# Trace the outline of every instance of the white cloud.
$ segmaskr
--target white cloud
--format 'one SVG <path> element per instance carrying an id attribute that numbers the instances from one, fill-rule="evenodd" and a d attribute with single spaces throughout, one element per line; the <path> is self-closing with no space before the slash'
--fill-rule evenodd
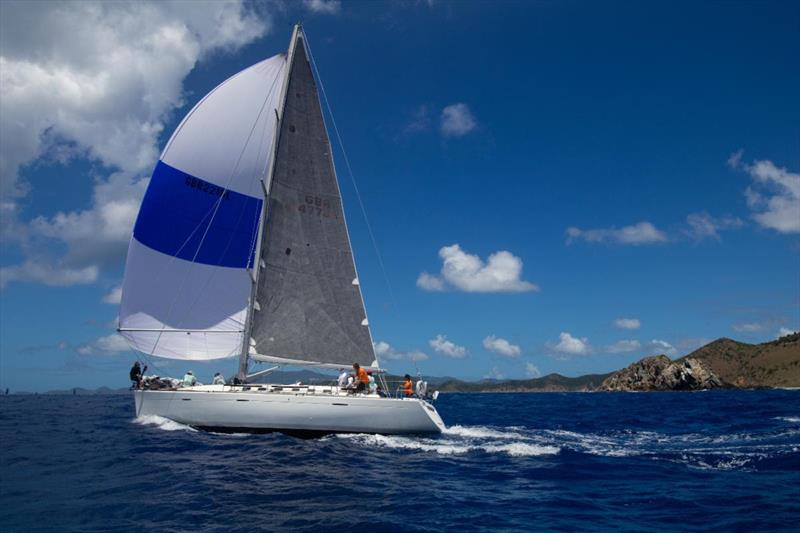
<path id="1" fill-rule="evenodd" d="M 93 265 L 76 269 L 44 263 L 39 263 L 30 259 L 19 265 L 0 267 L 0 289 L 12 282 L 30 282 L 39 283 L 50 286 L 68 286 L 78 284 L 89 284 L 95 282 L 98 277 L 98 268 Z"/>
<path id="2" fill-rule="evenodd" d="M 36 218 L 30 223 L 30 240 L 22 249 L 29 260 L 86 272 L 110 264 L 119 265 L 150 172 L 158 156 L 158 139 L 173 112 L 185 104 L 182 81 L 200 60 L 212 52 L 233 50 L 254 40 L 269 30 L 269 20 L 256 14 L 239 0 L 214 2 L 5 2 L 0 26 L 3 42 L 0 59 L 0 135 L 4 139 L 0 151 L 0 172 L 4 224 L 20 224 L 15 210 L 5 208 L 27 194 L 31 186 L 19 174 L 21 168 L 43 158 L 62 162 L 79 155 L 113 172 L 108 177 L 66 175 L 63 179 L 95 181 L 89 208 Z M 63 259 L 52 259 L 52 251 L 66 244 L 67 254 Z M 76 276 L 81 283 L 89 276 Z"/>
<path id="3" fill-rule="evenodd" d="M 763 227 L 775 230 L 781 233 L 800 233 L 800 173 L 790 171 L 783 167 L 779 167 L 769 160 L 758 160 L 750 164 L 742 163 L 742 150 L 734 154 L 728 159 L 728 163 L 732 168 L 745 170 L 753 180 L 753 185 L 746 189 L 745 194 L 748 206 L 752 212 L 752 218 Z"/>
<path id="4" fill-rule="evenodd" d="M 720 218 L 713 217 L 706 212 L 695 213 L 689 214 L 686 219 L 689 229 L 685 231 L 691 238 L 698 242 L 708 238 L 720 241 L 719 231 L 743 227 L 744 223 L 740 218 L 729 216 L 724 216 Z"/>
<path id="5" fill-rule="evenodd" d="M 445 290 L 445 285 L 442 279 L 423 271 L 419 276 L 416 283 L 418 287 L 424 290 L 434 292 L 440 292 Z"/>
<path id="6" fill-rule="evenodd" d="M 591 347 L 587 338 L 580 338 L 574 337 L 568 332 L 561 332 L 559 336 L 559 342 L 551 347 L 555 351 L 563 354 L 574 355 L 586 355 L 591 353 Z"/>
<path id="7" fill-rule="evenodd" d="M 491 335 L 483 339 L 483 346 L 488 350 L 503 356 L 513 358 L 519 357 L 521 353 L 521 349 L 518 345 L 511 344 L 508 340 Z"/>
<path id="8" fill-rule="evenodd" d="M 314 13 L 323 14 L 338 14 L 341 9 L 341 2 L 338 0 L 303 0 L 303 4 L 306 9 Z"/>
<path id="9" fill-rule="evenodd" d="M 118 304 L 121 302 L 122 290 L 123 289 L 119 286 L 112 288 L 110 292 L 104 296 L 102 302 L 110 304 Z"/>
<path id="10" fill-rule="evenodd" d="M 605 351 L 609 353 L 626 353 L 636 351 L 641 349 L 641 343 L 636 340 L 621 340 L 605 348 Z"/>
<path id="11" fill-rule="evenodd" d="M 526 362 L 525 367 L 526 375 L 531 378 L 536 378 L 541 376 L 540 370 L 534 364 L 530 362 Z"/>
<path id="12" fill-rule="evenodd" d="M 85 355 L 111 355 L 124 352 L 131 351 L 130 347 L 125 339 L 117 333 L 113 333 L 109 335 L 101 337 L 90 343 L 82 345 L 77 348 L 78 353 Z"/>
<path id="13" fill-rule="evenodd" d="M 619 318 L 614 321 L 614 326 L 620 329 L 635 330 L 641 328 L 641 323 L 639 319 L 635 318 Z"/>
<path id="14" fill-rule="evenodd" d="M 733 329 L 738 332 L 756 332 L 764 330 L 766 325 L 758 323 L 743 323 L 741 324 L 734 324 Z"/>
<path id="15" fill-rule="evenodd" d="M 421 361 L 428 360 L 429 356 L 423 352 L 418 350 L 414 350 L 405 352 L 396 350 L 389 344 L 383 341 L 374 343 L 375 352 L 378 357 L 387 360 L 400 360 Z"/>
<path id="16" fill-rule="evenodd" d="M 797 333 L 797 330 L 793 330 L 788 328 L 782 327 L 779 330 L 777 338 L 792 334 Z"/>
<path id="17" fill-rule="evenodd" d="M 643 221 L 638 223 L 620 228 L 602 228 L 585 230 L 575 227 L 570 227 L 566 230 L 567 236 L 567 244 L 570 244 L 580 239 L 590 243 L 613 243 L 625 245 L 638 245 L 653 244 L 667 242 L 668 239 L 665 233 L 657 229 L 651 222 Z"/>
<path id="18" fill-rule="evenodd" d="M 467 292 L 519 292 L 538 291 L 538 287 L 531 283 L 520 279 L 523 266 L 522 260 L 507 251 L 499 251 L 490 255 L 485 263 L 477 255 L 467 254 L 457 244 L 440 248 L 439 255 L 443 261 L 440 278 L 425 272 L 421 273 L 417 281 L 417 286 L 425 290 L 434 291 L 440 291 L 448 287 Z"/>
<path id="19" fill-rule="evenodd" d="M 448 357 L 455 358 L 464 358 L 468 352 L 465 347 L 457 345 L 451 341 L 447 340 L 447 336 L 439 334 L 433 339 L 429 340 L 429 344 L 433 350 Z"/>
<path id="20" fill-rule="evenodd" d="M 488 373 L 484 375 L 484 379 L 496 380 L 500 380 L 504 379 L 505 376 L 495 365 Z"/>
<path id="21" fill-rule="evenodd" d="M 477 123 L 468 106 L 463 103 L 457 103 L 446 106 L 442 111 L 441 116 L 441 130 L 442 134 L 448 137 L 461 137 L 476 129 Z"/>
<path id="22" fill-rule="evenodd" d="M 651 353 L 664 354 L 671 356 L 675 355 L 677 351 L 675 347 L 666 341 L 657 339 L 653 339 L 648 345 L 647 348 Z"/>

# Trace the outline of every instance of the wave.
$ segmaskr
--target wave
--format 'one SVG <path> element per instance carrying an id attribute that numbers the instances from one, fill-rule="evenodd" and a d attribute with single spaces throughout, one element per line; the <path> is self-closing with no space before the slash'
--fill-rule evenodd
<path id="1" fill-rule="evenodd" d="M 779 420 L 792 423 L 800 423 L 800 417 L 775 417 L 776 420 Z"/>
<path id="2" fill-rule="evenodd" d="M 798 451 L 793 443 L 797 431 L 791 430 L 760 434 L 707 435 L 698 433 L 668 434 L 650 431 L 612 430 L 607 432 L 583 433 L 560 429 L 533 429 L 516 426 L 500 427 L 454 425 L 447 428 L 437 437 L 389 436 L 358 434 L 336 436 L 359 445 L 446 455 L 462 455 L 473 453 L 503 454 L 514 457 L 532 457 L 558 454 L 564 451 L 609 458 L 635 457 L 678 463 L 693 469 L 740 470 L 753 467 L 758 461 Z"/>
<path id="3" fill-rule="evenodd" d="M 482 426 L 468 427 L 464 426 L 454 426 L 445 430 L 442 437 L 427 438 L 408 436 L 394 436 L 363 434 L 345 434 L 335 436 L 369 447 L 378 447 L 430 452 L 442 455 L 460 455 L 476 452 L 495 454 L 504 454 L 514 457 L 528 457 L 559 454 L 560 450 L 558 446 L 542 445 L 523 441 L 530 440 L 515 432 L 508 432 L 493 429 Z"/>
<path id="4" fill-rule="evenodd" d="M 153 426 L 166 431 L 187 431 L 196 432 L 197 430 L 187 425 L 156 415 L 144 415 L 135 418 L 133 422 L 137 424 L 144 425 Z"/>

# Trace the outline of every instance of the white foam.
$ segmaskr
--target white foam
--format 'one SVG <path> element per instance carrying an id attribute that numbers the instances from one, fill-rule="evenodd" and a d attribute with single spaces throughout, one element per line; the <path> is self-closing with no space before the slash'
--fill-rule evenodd
<path id="1" fill-rule="evenodd" d="M 145 416 L 140 416 L 134 419 L 133 422 L 138 424 L 155 426 L 166 431 L 196 431 L 194 428 L 157 415 L 143 415 Z"/>
<path id="2" fill-rule="evenodd" d="M 792 423 L 800 423 L 800 417 L 775 417 L 776 420 L 779 420 Z"/>
<path id="3" fill-rule="evenodd" d="M 495 438 L 506 439 L 510 438 L 517 439 L 527 439 L 527 437 L 517 432 L 508 432 L 500 431 L 483 426 L 464 426 L 457 425 L 446 428 L 442 433 L 446 435 L 451 435 L 469 438 Z"/>
<path id="4" fill-rule="evenodd" d="M 360 434 L 352 435 L 336 435 L 340 438 L 350 439 L 362 445 L 436 453 L 442 455 L 461 455 L 473 452 L 500 453 L 515 457 L 526 457 L 557 454 L 561 451 L 559 447 L 548 445 L 541 445 L 521 441 L 528 440 L 525 436 L 515 432 L 507 432 L 481 426 L 454 426 L 443 431 L 444 436 L 439 438 L 427 438 Z"/>

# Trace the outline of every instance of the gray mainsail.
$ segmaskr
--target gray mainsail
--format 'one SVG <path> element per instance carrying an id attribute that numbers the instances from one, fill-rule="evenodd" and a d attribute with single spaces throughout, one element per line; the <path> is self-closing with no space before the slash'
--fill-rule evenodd
<path id="1" fill-rule="evenodd" d="M 354 362 L 370 366 L 375 357 L 356 273 L 329 141 L 310 64 L 307 58 L 302 33 L 298 33 L 285 99 L 272 178 L 269 185 L 268 208 L 261 243 L 261 263 L 255 302 L 252 309 L 250 351 L 254 359 L 348 366 Z"/>

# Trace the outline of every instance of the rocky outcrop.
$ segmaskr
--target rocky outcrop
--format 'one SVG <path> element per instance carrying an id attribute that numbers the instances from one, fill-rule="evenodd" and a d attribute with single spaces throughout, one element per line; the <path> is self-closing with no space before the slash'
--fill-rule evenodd
<path id="1" fill-rule="evenodd" d="M 724 383 L 717 377 L 705 363 L 696 359 L 688 358 L 673 362 L 665 354 L 645 358 L 613 374 L 603 381 L 599 389 L 605 391 L 669 391 L 702 390 L 725 387 Z"/>

